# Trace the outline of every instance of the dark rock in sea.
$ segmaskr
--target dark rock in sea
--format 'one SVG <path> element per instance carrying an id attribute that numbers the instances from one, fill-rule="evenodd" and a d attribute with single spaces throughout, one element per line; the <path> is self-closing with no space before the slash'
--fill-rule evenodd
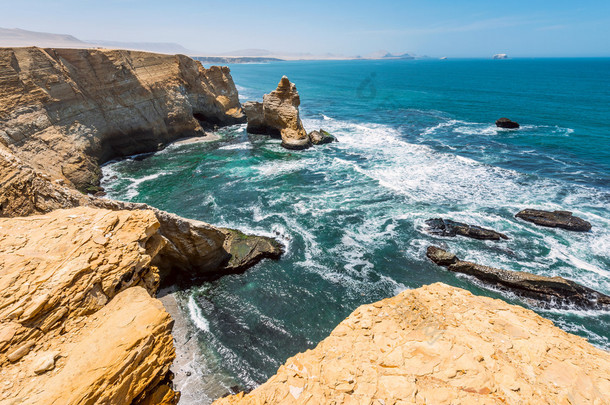
<path id="1" fill-rule="evenodd" d="M 448 266 L 457 262 L 458 260 L 455 254 L 446 251 L 442 249 L 435 246 L 429 246 L 426 253 L 427 257 L 431 260 L 438 265 L 443 266 Z"/>
<path id="2" fill-rule="evenodd" d="M 309 136 L 311 143 L 315 145 L 331 143 L 336 141 L 336 138 L 328 132 L 322 129 L 318 130 L 320 131 L 313 131 L 309 133 Z"/>
<path id="3" fill-rule="evenodd" d="M 573 215 L 568 211 L 548 211 L 532 209 L 524 209 L 514 216 L 541 226 L 560 228 L 572 231 L 585 232 L 590 231 L 592 226 L 591 223 Z"/>
<path id="4" fill-rule="evenodd" d="M 470 275 L 485 282 L 500 288 L 507 289 L 518 295 L 539 300 L 549 305 L 574 306 L 586 309 L 597 309 L 610 310 L 610 297 L 594 290 L 562 277 L 547 277 L 530 273 L 498 269 L 466 261 L 459 260 L 455 255 L 438 247 L 430 246 L 427 251 L 427 256 L 436 264 L 447 267 L 451 271 Z"/>
<path id="5" fill-rule="evenodd" d="M 496 126 L 501 128 L 514 129 L 518 128 L 521 126 L 516 122 L 504 117 L 499 119 L 496 122 Z"/>
<path id="6" fill-rule="evenodd" d="M 477 226 L 467 224 L 441 218 L 435 218 L 425 221 L 429 228 L 427 231 L 432 234 L 443 236 L 453 237 L 459 235 L 481 240 L 492 240 L 509 239 L 506 235 L 495 231 Z"/>
<path id="7" fill-rule="evenodd" d="M 273 238 L 254 235 L 247 235 L 239 231 L 227 228 L 223 229 L 226 237 L 224 245 L 226 250 L 230 254 L 230 258 L 223 268 L 223 273 L 237 273 L 251 267 L 265 258 L 273 259 L 277 260 L 283 253 L 283 246 Z"/>

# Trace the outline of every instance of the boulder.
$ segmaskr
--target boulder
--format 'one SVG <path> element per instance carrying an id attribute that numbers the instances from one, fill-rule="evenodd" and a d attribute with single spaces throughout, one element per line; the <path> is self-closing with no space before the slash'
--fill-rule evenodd
<path id="1" fill-rule="evenodd" d="M 275 90 L 268 94 L 264 95 L 262 103 L 258 102 L 251 102 L 243 104 L 248 123 L 247 131 L 251 133 L 263 134 L 282 137 L 282 146 L 288 149 L 305 149 L 311 146 L 310 138 L 303 126 L 299 113 L 300 98 L 297 90 L 295 84 L 290 82 L 286 76 L 283 76 Z"/>
<path id="2" fill-rule="evenodd" d="M 331 143 L 336 141 L 336 138 L 328 132 L 322 129 L 318 130 L 320 131 L 313 131 L 309 133 L 309 136 L 311 143 L 315 145 Z"/>
<path id="3" fill-rule="evenodd" d="M 492 240 L 509 239 L 506 235 L 492 230 L 473 225 L 470 225 L 441 218 L 434 218 L 426 221 L 426 223 L 429 227 L 427 231 L 432 234 L 443 236 L 454 237 L 457 235 L 468 237 L 481 240 Z"/>
<path id="4" fill-rule="evenodd" d="M 582 338 L 565 332 L 532 311 L 497 299 L 475 295 L 462 289 L 438 283 L 405 291 L 394 297 L 359 307 L 314 348 L 290 357 L 269 380 L 249 393 L 241 393 L 218 399 L 214 405 L 295 404 L 556 404 L 568 403 L 599 404 L 610 403 L 610 353 L 595 347 Z"/>
<path id="5" fill-rule="evenodd" d="M 516 214 L 515 217 L 528 221 L 541 226 L 566 229 L 571 231 L 584 232 L 590 231 L 592 227 L 591 223 L 580 218 L 572 215 L 572 212 L 566 211 L 548 211 L 532 209 L 525 209 Z"/>
<path id="6" fill-rule="evenodd" d="M 457 262 L 458 260 L 455 254 L 434 246 L 429 246 L 426 253 L 427 257 L 431 260 L 438 265 L 443 266 L 448 266 Z"/>
<path id="7" fill-rule="evenodd" d="M 504 117 L 499 119 L 496 122 L 496 126 L 502 128 L 511 129 L 515 129 L 521 127 L 518 123 L 511 120 L 507 118 Z"/>
<path id="8" fill-rule="evenodd" d="M 543 306 L 558 304 L 562 306 L 575 306 L 585 309 L 595 309 L 610 310 L 610 297 L 594 290 L 562 277 L 547 277 L 525 272 L 514 271 L 498 269 L 460 260 L 451 253 L 437 247 L 430 246 L 427 251 L 427 256 L 436 264 L 447 267 L 451 271 L 471 275 L 482 281 L 501 288 L 509 290 L 518 295 L 542 301 Z"/>

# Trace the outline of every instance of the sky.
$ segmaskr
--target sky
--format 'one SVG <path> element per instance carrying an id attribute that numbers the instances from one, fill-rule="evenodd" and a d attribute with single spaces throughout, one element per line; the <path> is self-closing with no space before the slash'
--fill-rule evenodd
<path id="1" fill-rule="evenodd" d="M 0 27 L 74 35 L 81 40 L 102 40 L 132 42 L 176 42 L 189 49 L 208 54 L 214 54 L 243 49 L 259 48 L 281 53 L 287 52 L 320 54 L 329 53 L 348 56 L 366 55 L 383 49 L 393 53 L 410 53 L 440 57 L 486 57 L 498 53 L 506 53 L 513 57 L 610 56 L 610 0 L 521 0 L 517 1 L 477 0 L 359 1 L 304 0 L 214 1 L 176 0 L 172 1 L 113 0 L 103 1 L 78 0 L 0 0 Z"/>

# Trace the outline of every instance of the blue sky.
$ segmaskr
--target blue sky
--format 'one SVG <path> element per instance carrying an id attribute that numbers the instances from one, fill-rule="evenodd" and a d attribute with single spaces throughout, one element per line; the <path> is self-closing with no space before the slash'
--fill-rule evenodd
<path id="1" fill-rule="evenodd" d="M 410 52 L 422 55 L 458 57 L 487 57 L 495 53 L 506 53 L 515 57 L 548 56 L 610 56 L 610 0 L 550 1 L 531 0 L 527 1 L 424 1 L 358 1 L 303 0 L 299 1 L 204 1 L 182 0 L 167 1 L 115 0 L 106 1 L 72 0 L 45 1 L 39 0 L 0 0 L 0 27 L 70 34 L 84 40 L 99 39 L 117 41 L 177 42 L 190 49 L 213 53 L 250 48 L 260 48 L 283 52 L 331 53 L 349 55 L 363 55 L 383 49 L 394 53 Z"/>

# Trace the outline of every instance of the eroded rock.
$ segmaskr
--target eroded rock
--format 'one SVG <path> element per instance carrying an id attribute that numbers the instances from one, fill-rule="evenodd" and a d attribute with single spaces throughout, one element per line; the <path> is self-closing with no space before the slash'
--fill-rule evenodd
<path id="1" fill-rule="evenodd" d="M 451 220 L 440 218 L 434 218 L 426 221 L 429 233 L 442 236 L 454 237 L 457 235 L 468 237 L 481 240 L 493 240 L 508 239 L 507 235 L 492 230 L 473 225 L 457 222 Z"/>
<path id="2" fill-rule="evenodd" d="M 567 403 L 605 403 L 610 401 L 610 353 L 596 348 L 580 337 L 566 333 L 532 311 L 491 298 L 476 296 L 464 290 L 437 283 L 413 290 L 407 290 L 394 297 L 358 308 L 325 339 L 312 349 L 288 359 L 269 380 L 248 394 L 242 393 L 217 400 L 214 405 L 241 404 L 385 404 L 412 403 L 416 404 L 475 403 L 495 404 L 540 403 L 550 404 Z"/>
<path id="3" fill-rule="evenodd" d="M 309 133 L 309 136 L 311 143 L 315 145 L 331 143 L 336 141 L 336 139 L 333 135 L 326 131 L 322 129 L 318 130 L 320 131 L 313 131 Z"/>
<path id="4" fill-rule="evenodd" d="M 159 285 L 159 273 L 153 262 L 166 242 L 159 232 L 160 226 L 154 212 L 145 210 L 117 211 L 83 207 L 67 210 L 56 210 L 46 215 L 0 219 L 0 289 L 3 293 L 0 309 L 0 364 L 4 378 L 13 382 L 11 386 L 0 384 L 0 400 L 15 400 L 30 404 L 69 403 L 127 403 L 147 390 L 154 388 L 168 371 L 174 356 L 171 333 L 172 320 L 159 302 L 153 298 Z"/>
<path id="5" fill-rule="evenodd" d="M 263 96 L 263 102 L 251 102 L 245 103 L 243 107 L 247 117 L 248 125 L 247 130 L 251 133 L 264 134 L 272 136 L 279 136 L 282 140 L 282 146 L 288 149 L 305 149 L 311 146 L 311 142 L 309 137 L 303 126 L 299 113 L 300 98 L 297 90 L 295 84 L 290 82 L 286 76 L 283 76 L 276 89 L 270 93 Z"/>
<path id="6" fill-rule="evenodd" d="M 515 217 L 520 218 L 526 221 L 542 226 L 560 228 L 572 231 L 585 232 L 590 231 L 592 227 L 591 223 L 580 218 L 572 215 L 572 212 L 566 211 L 548 211 L 532 209 L 525 209 L 516 214 Z"/>
<path id="7" fill-rule="evenodd" d="M 185 136 L 200 136 L 204 134 L 203 126 L 226 125 L 245 121 L 236 89 L 228 68 L 214 66 L 206 70 L 201 63 L 183 55 L 166 55 L 135 51 L 96 49 L 43 49 L 31 47 L 27 48 L 0 48 L 0 138 L 19 157 L 52 178 L 66 180 L 82 191 L 97 192 L 100 178 L 99 164 L 117 157 L 155 151 L 172 141 Z"/>
<path id="8" fill-rule="evenodd" d="M 435 246 L 430 246 L 427 250 L 427 257 L 437 264 L 446 267 L 451 271 L 471 275 L 491 285 L 510 290 L 516 294 L 541 301 L 542 306 L 577 306 L 582 308 L 610 310 L 610 297 L 594 290 L 562 277 L 547 277 L 525 272 L 514 271 L 498 269 L 460 260 L 453 254 Z"/>

